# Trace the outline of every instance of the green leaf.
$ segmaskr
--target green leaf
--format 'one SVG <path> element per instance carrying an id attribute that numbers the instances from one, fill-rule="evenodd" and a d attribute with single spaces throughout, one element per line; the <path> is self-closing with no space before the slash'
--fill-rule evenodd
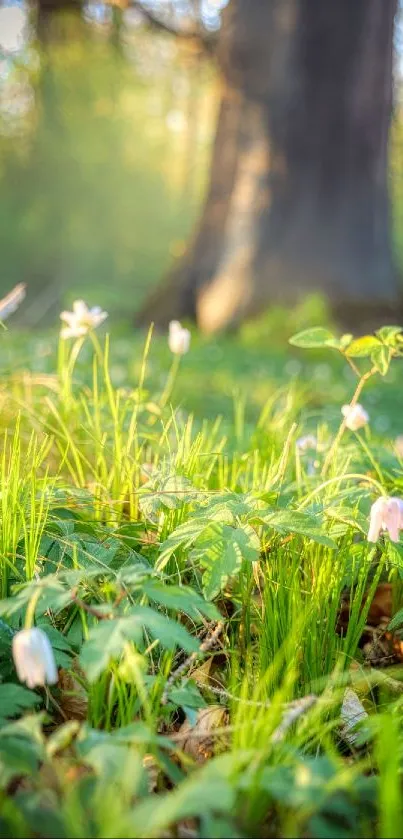
<path id="1" fill-rule="evenodd" d="M 345 351 L 351 342 L 353 338 L 353 334 L 345 334 L 341 336 L 339 343 L 340 350 Z"/>
<path id="2" fill-rule="evenodd" d="M 289 339 L 289 343 L 300 348 L 318 348 L 327 346 L 334 347 L 338 347 L 339 343 L 338 339 L 329 330 L 322 327 L 315 327 L 296 334 Z"/>
<path id="3" fill-rule="evenodd" d="M 373 364 L 381 375 L 384 376 L 388 371 L 390 363 L 392 356 L 392 352 L 391 348 L 382 344 L 372 351 L 371 356 L 371 360 Z"/>
<path id="4" fill-rule="evenodd" d="M 327 534 L 322 528 L 315 517 L 301 512 L 285 510 L 277 510 L 260 518 L 263 522 L 281 533 L 294 533 L 306 537 L 319 544 L 335 549 L 337 545 Z"/>
<path id="5" fill-rule="evenodd" d="M 403 609 L 400 609 L 392 618 L 388 625 L 388 629 L 392 631 L 402 626 L 403 624 Z"/>
<path id="6" fill-rule="evenodd" d="M 160 835 L 178 821 L 204 815 L 209 812 L 219 813 L 232 812 L 236 799 L 236 790 L 232 783 L 218 775 L 204 776 L 199 772 L 184 781 L 172 791 L 155 796 L 150 796 L 135 806 L 132 812 L 133 829 L 136 835 Z"/>
<path id="7" fill-rule="evenodd" d="M 3 718 L 19 716 L 25 710 L 40 704 L 41 700 L 39 696 L 34 692 L 20 685 L 12 683 L 0 684 L 0 713 Z"/>
<path id="8" fill-rule="evenodd" d="M 393 347 L 401 341 L 401 335 L 403 328 L 398 326 L 386 326 L 377 330 L 376 334 L 383 342 L 389 346 Z M 395 340 L 399 337 L 400 340 Z"/>
<path id="9" fill-rule="evenodd" d="M 83 645 L 80 656 L 81 665 L 91 683 L 95 681 L 108 666 L 111 660 L 119 658 L 122 654 L 125 646 L 128 641 L 141 646 L 145 629 L 167 649 L 174 649 L 177 645 L 189 653 L 199 650 L 199 642 L 187 632 L 184 626 L 164 616 L 145 606 L 136 606 L 133 613 L 125 617 L 103 621 L 91 630 L 89 639 Z"/>
<path id="10" fill-rule="evenodd" d="M 34 776 L 38 769 L 39 763 L 39 756 L 33 744 L 27 739 L 16 737 L 8 737 L 0 741 L 0 789 L 4 790 L 15 777 Z"/>
<path id="11" fill-rule="evenodd" d="M 190 588 L 185 586 L 181 587 L 172 585 L 163 584 L 157 581 L 149 580 L 143 586 L 143 591 L 148 597 L 164 607 L 182 612 L 197 620 L 202 614 L 210 620 L 218 620 L 220 616 L 219 612 L 213 604 L 207 601 L 196 592 Z"/>
<path id="12" fill-rule="evenodd" d="M 209 520 L 205 518 L 202 519 L 192 518 L 187 521 L 175 529 L 164 542 L 160 545 L 160 556 L 157 565 L 157 570 L 162 570 L 177 549 L 185 550 L 193 545 L 197 538 L 202 532 L 208 528 L 209 524 Z"/>
<path id="13" fill-rule="evenodd" d="M 200 494 L 189 479 L 180 475 L 172 475 L 168 476 L 160 476 L 150 481 L 142 487 L 139 498 L 140 508 L 144 516 L 152 521 L 156 520 L 161 512 L 170 510 L 179 509 L 186 503 L 193 503 L 200 495 Z"/>
<path id="14" fill-rule="evenodd" d="M 70 720 L 57 728 L 48 738 L 46 744 L 46 750 L 47 756 L 51 758 L 55 755 L 63 751 L 68 748 L 76 737 L 80 730 L 80 723 L 76 720 Z"/>
<path id="15" fill-rule="evenodd" d="M 212 599 L 222 590 L 228 579 L 238 573 L 244 560 L 255 561 L 259 558 L 260 550 L 260 541 L 256 533 L 250 525 L 245 524 L 237 528 L 224 524 L 214 523 L 196 540 L 196 548 L 191 554 L 191 559 L 195 562 L 199 562 L 205 569 L 203 576 L 203 586 L 206 598 Z"/>
<path id="16" fill-rule="evenodd" d="M 345 354 L 349 357 L 370 357 L 373 350 L 375 350 L 382 346 L 380 340 L 374 336 L 367 335 L 352 341 L 345 350 Z"/>
<path id="17" fill-rule="evenodd" d="M 206 703 L 194 682 L 191 681 L 179 687 L 173 687 L 169 692 L 169 700 L 174 704 L 180 707 L 184 707 L 198 709 L 206 706 Z"/>

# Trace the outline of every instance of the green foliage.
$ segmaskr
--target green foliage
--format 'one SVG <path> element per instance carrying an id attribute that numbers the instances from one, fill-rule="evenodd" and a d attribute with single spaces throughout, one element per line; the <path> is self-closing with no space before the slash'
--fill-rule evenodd
<path id="1" fill-rule="evenodd" d="M 391 581 L 395 605 L 389 632 L 402 627 L 401 547 L 382 535 L 374 549 L 366 540 L 370 504 L 381 494 L 403 495 L 401 461 L 388 435 L 377 432 L 377 402 L 372 401 L 369 426 L 353 435 L 345 433 L 340 406 L 362 396 L 365 405 L 377 392 L 399 394 L 399 365 L 391 363 L 401 355 L 401 330 L 392 326 L 358 339 L 315 328 L 296 336 L 298 347 L 313 347 L 316 361 L 301 361 L 301 380 L 279 387 L 269 378 L 261 405 L 236 397 L 233 419 L 227 411 L 221 423 L 195 407 L 195 417 L 168 405 L 180 384 L 201 375 L 216 344 L 195 340 L 175 383 L 168 369 L 169 397 L 160 369 L 156 385 L 154 347 L 139 355 L 138 378 L 127 392 L 114 386 L 111 375 L 113 347 L 94 338 L 59 350 L 59 370 L 4 378 L 1 524 L 0 686 L 0 829 L 6 836 L 158 836 L 190 824 L 196 836 L 315 836 L 397 836 L 401 825 L 400 787 L 403 747 L 400 713 L 400 675 L 368 667 L 361 639 L 378 581 Z M 59 684 L 30 691 L 17 682 L 10 644 L 28 616 L 48 635 L 60 673 Z M 344 690 L 357 691 L 357 701 L 367 714 L 364 739 L 348 740 L 355 720 L 345 720 Z M 336 350 L 320 387 L 309 387 L 320 351 Z M 226 339 L 238 374 L 244 349 Z M 348 596 L 348 618 L 343 625 L 339 609 Z M 19 423 L 15 424 L 15 401 L 21 406 Z M 305 449 L 304 434 L 316 436 Z M 167 352 L 159 338 L 156 351 Z M 243 367 L 253 386 L 252 370 Z"/>

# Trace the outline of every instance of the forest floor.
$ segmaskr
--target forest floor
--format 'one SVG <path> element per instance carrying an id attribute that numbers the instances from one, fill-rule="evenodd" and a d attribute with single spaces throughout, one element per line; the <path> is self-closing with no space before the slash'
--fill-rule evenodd
<path id="1" fill-rule="evenodd" d="M 403 496 L 402 336 L 391 329 L 354 344 L 312 327 L 330 327 L 319 301 L 289 313 L 275 311 L 259 322 L 245 326 L 237 337 L 207 339 L 194 334 L 186 355 L 171 355 L 165 335 L 128 334 L 109 323 L 81 338 L 59 341 L 56 333 L 22 335 L 11 326 L 2 334 L 0 548 L 0 834 L 15 837 L 270 837 L 392 837 L 402 835 L 403 811 L 401 794 L 403 673 L 403 550 L 391 527 L 368 542 L 371 505 L 381 496 Z M 25 679 L 17 653 L 19 632 L 34 625 L 46 634 L 58 669 L 58 682 L 28 687 L 35 664 L 24 651 Z M 363 426 L 354 430 L 344 425 L 341 408 L 352 400 L 363 405 Z M 304 330 L 294 344 L 288 339 Z"/>

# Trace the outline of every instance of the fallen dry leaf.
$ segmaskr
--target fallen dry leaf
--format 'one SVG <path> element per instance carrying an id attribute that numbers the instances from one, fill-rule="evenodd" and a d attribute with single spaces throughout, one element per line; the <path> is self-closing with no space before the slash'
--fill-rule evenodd
<path id="1" fill-rule="evenodd" d="M 80 680 L 82 673 L 77 662 L 74 662 L 71 670 L 59 669 L 59 677 L 58 686 L 60 693 L 58 699 L 58 703 L 67 719 L 85 720 L 87 716 L 88 702 L 88 695 Z"/>
<path id="2" fill-rule="evenodd" d="M 216 737 L 214 737 L 214 730 L 224 728 L 228 721 L 228 713 L 225 707 L 218 705 L 212 705 L 208 707 L 200 709 L 197 713 L 197 718 L 194 726 L 187 720 L 182 724 L 178 732 L 181 736 L 182 750 L 189 755 L 199 763 L 203 763 L 212 757 L 216 743 Z"/>

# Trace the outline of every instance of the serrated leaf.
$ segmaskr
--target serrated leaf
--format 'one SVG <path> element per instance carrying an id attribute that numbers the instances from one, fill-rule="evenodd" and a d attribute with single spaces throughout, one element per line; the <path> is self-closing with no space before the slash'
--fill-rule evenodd
<path id="1" fill-rule="evenodd" d="M 403 328 L 398 326 L 385 326 L 376 331 L 376 335 L 385 343 L 389 346 L 393 346 L 396 344 L 396 340 L 397 336 L 401 336 Z"/>
<path id="2" fill-rule="evenodd" d="M 162 571 L 171 557 L 178 548 L 183 550 L 192 546 L 200 534 L 209 527 L 209 520 L 205 518 L 201 519 L 196 518 L 192 518 L 187 521 L 175 529 L 164 542 L 160 545 L 160 556 L 157 563 L 157 570 Z"/>
<path id="3" fill-rule="evenodd" d="M 380 340 L 374 336 L 366 335 L 352 341 L 345 349 L 345 354 L 349 357 L 370 357 L 373 350 L 375 350 L 382 346 Z"/>
<path id="4" fill-rule="evenodd" d="M 186 614 L 191 618 L 196 619 L 202 614 L 210 620 L 218 620 L 220 616 L 219 612 L 213 604 L 205 600 L 199 594 L 188 587 L 184 586 L 182 587 L 164 584 L 153 580 L 149 580 L 143 586 L 143 591 L 148 597 L 168 609 L 173 609 Z"/>
<path id="5" fill-rule="evenodd" d="M 388 347 L 382 344 L 373 350 L 371 354 L 371 360 L 373 364 L 376 368 L 380 374 L 384 376 L 388 371 L 390 363 L 392 356 L 392 350 Z"/>
<path id="6" fill-rule="evenodd" d="M 161 511 L 178 509 L 186 503 L 191 503 L 197 500 L 200 494 L 189 479 L 184 476 L 178 475 L 171 475 L 169 476 L 159 476 L 149 481 L 142 488 L 139 497 L 139 502 L 140 508 L 144 516 L 152 521 L 156 520 Z"/>
<path id="7" fill-rule="evenodd" d="M 311 515 L 296 511 L 282 510 L 277 510 L 260 518 L 266 524 L 282 533 L 294 533 L 305 537 L 325 546 L 335 549 L 337 545 L 327 534 L 315 518 Z"/>
<path id="8" fill-rule="evenodd" d="M 214 523 L 200 536 L 196 543 L 196 549 L 192 551 L 191 558 L 194 562 L 199 562 L 205 569 L 203 576 L 203 587 L 206 598 L 212 599 L 222 590 L 228 579 L 238 573 L 244 560 L 252 562 L 259 558 L 260 548 L 260 541 L 256 533 L 251 526 L 246 524 L 237 528 L 224 524 Z"/>
<path id="9" fill-rule="evenodd" d="M 119 658 L 123 652 L 125 646 L 128 641 L 140 646 L 143 639 L 143 633 L 145 629 L 167 649 L 173 649 L 177 646 L 181 647 L 187 652 L 196 652 L 199 647 L 198 641 L 188 633 L 184 626 L 147 607 L 136 606 L 132 614 L 121 618 L 103 621 L 91 630 L 89 639 L 83 645 L 80 656 L 80 663 L 90 682 L 95 681 L 108 666 L 111 660 Z"/>
<path id="10" fill-rule="evenodd" d="M 336 347 L 339 345 L 339 341 L 330 330 L 320 327 L 315 327 L 296 334 L 289 339 L 289 343 L 300 348 L 318 348 L 327 346 Z"/>
<path id="11" fill-rule="evenodd" d="M 20 715 L 25 709 L 32 708 L 41 703 L 40 697 L 34 692 L 20 685 L 12 683 L 0 684 L 0 712 L 2 717 L 14 717 Z"/>

